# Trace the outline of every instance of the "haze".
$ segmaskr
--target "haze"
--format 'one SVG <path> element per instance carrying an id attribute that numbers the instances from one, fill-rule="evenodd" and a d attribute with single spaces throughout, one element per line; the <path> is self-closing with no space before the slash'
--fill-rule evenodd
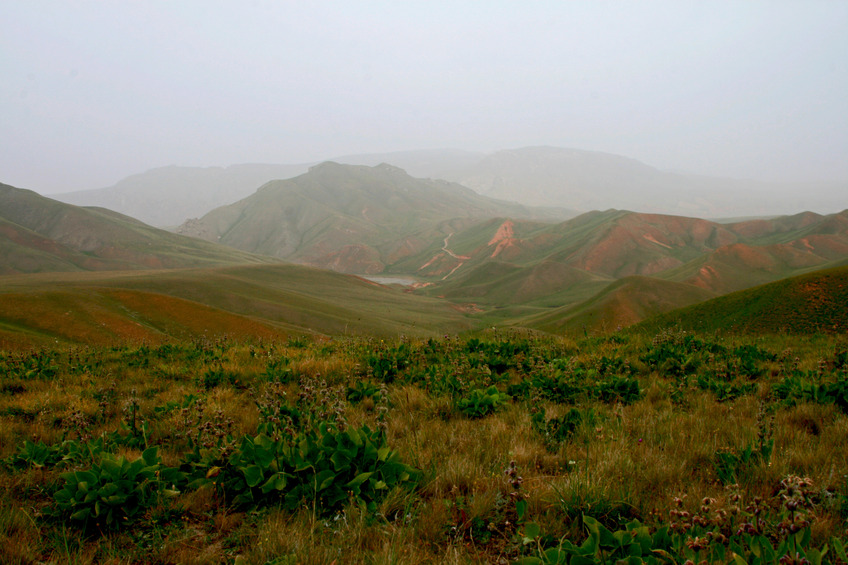
<path id="1" fill-rule="evenodd" d="M 604 151 L 632 157 L 656 167 L 718 176 L 795 181 L 848 179 L 848 7 L 846 2 L 291 2 L 32 2 L 1 4 L 0 69 L 3 75 L 0 154 L 1 182 L 48 193 L 104 187 L 131 174 L 169 164 L 204 166 L 251 162 L 286 163 L 312 162 L 344 154 L 445 147 L 484 151 L 533 145 L 547 145 Z"/>

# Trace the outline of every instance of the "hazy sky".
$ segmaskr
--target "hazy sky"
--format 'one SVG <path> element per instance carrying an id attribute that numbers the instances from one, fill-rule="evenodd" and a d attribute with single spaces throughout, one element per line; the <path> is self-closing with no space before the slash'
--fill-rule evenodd
<path id="1" fill-rule="evenodd" d="M 446 147 L 485 151 L 541 144 L 597 150 L 630 156 L 660 168 L 767 180 L 848 179 L 848 1 L 540 1 L 220 1 L 138 1 L 6 0 L 0 3 L 0 98 L 0 182 L 48 193 L 108 186 L 129 175 L 167 164 L 207 166 L 248 162 L 293 163 L 318 160 L 344 154 Z"/>

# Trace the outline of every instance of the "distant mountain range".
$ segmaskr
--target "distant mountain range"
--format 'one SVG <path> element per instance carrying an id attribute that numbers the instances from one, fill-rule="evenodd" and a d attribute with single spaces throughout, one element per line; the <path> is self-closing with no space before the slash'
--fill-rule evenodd
<path id="1" fill-rule="evenodd" d="M 591 212 L 563 221 L 555 220 L 556 210 L 527 208 L 483 197 L 458 184 L 412 178 L 400 169 L 386 164 L 373 167 L 325 163 L 294 179 L 270 182 L 250 197 L 183 225 L 179 231 L 248 251 L 347 273 L 414 277 L 422 293 L 468 305 L 500 321 L 515 320 L 542 328 L 560 328 L 569 321 L 593 317 L 610 327 L 634 323 L 647 316 L 737 290 L 818 269 L 836 266 L 848 257 L 848 211 L 824 216 L 809 212 L 770 219 L 721 223 L 690 217 L 613 210 Z M 603 303 L 606 314 L 597 312 Z"/>
<path id="2" fill-rule="evenodd" d="M 0 337 L 9 344 L 22 331 L 39 344 L 54 339 L 71 340 L 77 330 L 104 341 L 113 336 L 196 336 L 205 319 L 211 329 L 270 336 L 289 331 L 423 334 L 504 324 L 566 334 L 605 333 L 688 306 L 694 308 L 710 299 L 766 283 L 848 265 L 848 210 L 830 214 L 807 212 L 769 218 L 718 222 L 687 216 L 610 209 L 579 214 L 565 208 L 531 207 L 482 195 L 454 181 L 412 177 L 402 169 L 385 163 L 373 166 L 325 162 L 289 179 L 269 181 L 243 198 L 184 223 L 173 234 L 108 209 L 71 205 L 6 185 L 0 185 L 0 268 L 2 300 Z M 404 287 L 390 288 L 344 274 L 386 277 L 409 281 Z M 435 167 L 441 155 L 404 154 L 414 167 Z M 450 162 L 456 172 L 476 157 L 459 153 Z M 642 168 L 637 162 L 621 162 L 621 171 Z M 66 311 L 70 329 L 58 331 Z M 150 271 L 136 274 L 112 271 Z"/>
<path id="3" fill-rule="evenodd" d="M 177 229 L 178 233 L 214 241 L 240 249 L 346 273 L 377 274 L 409 255 L 419 253 L 461 227 L 498 216 L 555 221 L 574 215 L 566 211 L 530 208 L 481 196 L 469 189 L 455 183 L 413 178 L 399 168 L 384 163 L 375 167 L 344 165 L 329 162 L 313 167 L 306 173 L 293 179 L 273 181 L 263 186 L 252 195 L 236 203 L 218 208 L 199 219 L 186 222 Z"/>
<path id="4" fill-rule="evenodd" d="M 131 176 L 110 187 L 50 195 L 53 199 L 80 206 L 96 206 L 111 209 L 136 218 L 148 224 L 163 228 L 178 226 L 187 219 L 197 217 L 219 206 L 232 203 L 253 193 L 260 186 L 273 179 L 288 178 L 306 172 L 307 165 L 241 164 L 228 167 L 191 167 L 167 166 Z"/>
<path id="5" fill-rule="evenodd" d="M 333 158 L 338 163 L 371 166 L 387 163 L 400 168 L 416 178 L 441 179 L 461 184 L 483 195 L 528 205 L 587 211 L 613 208 L 647 212 L 710 218 L 781 215 L 801 210 L 836 211 L 844 208 L 848 183 L 773 183 L 692 175 L 662 171 L 635 160 L 607 153 L 550 147 L 530 147 L 485 154 L 446 149 L 342 156 Z M 188 219 L 200 217 L 213 209 L 245 198 L 269 181 L 287 179 L 303 174 L 315 163 L 285 165 L 245 164 L 226 167 L 163 167 L 129 177 L 111 187 L 53 195 L 56 199 L 71 204 L 109 208 L 159 227 L 175 227 Z"/>

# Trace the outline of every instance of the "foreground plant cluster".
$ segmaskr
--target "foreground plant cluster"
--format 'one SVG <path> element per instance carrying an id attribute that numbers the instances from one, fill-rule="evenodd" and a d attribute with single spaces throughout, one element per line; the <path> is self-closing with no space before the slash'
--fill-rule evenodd
<path id="1" fill-rule="evenodd" d="M 848 344 L 844 337 L 717 337 L 670 331 L 650 336 L 626 334 L 580 341 L 495 330 L 472 337 L 411 340 L 293 338 L 284 343 L 237 343 L 227 339 L 94 349 L 82 348 L 0 353 L 0 562 L 7 563 L 506 563 L 848 563 Z"/>

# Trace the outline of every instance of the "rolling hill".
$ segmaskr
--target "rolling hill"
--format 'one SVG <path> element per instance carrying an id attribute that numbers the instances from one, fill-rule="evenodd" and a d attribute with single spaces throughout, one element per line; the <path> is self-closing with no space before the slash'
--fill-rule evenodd
<path id="1" fill-rule="evenodd" d="M 848 329 L 848 267 L 842 267 L 817 271 L 732 293 L 654 317 L 639 324 L 634 329 L 652 332 L 671 327 L 683 330 L 712 332 L 779 334 L 846 333 Z"/>
<path id="2" fill-rule="evenodd" d="M 549 329 L 574 327 L 573 318 L 583 316 L 579 325 L 596 326 L 588 320 L 601 320 L 607 329 L 632 324 L 656 313 L 684 306 L 710 297 L 818 269 L 835 266 L 848 259 L 848 212 L 825 216 L 807 213 L 761 221 L 722 224 L 694 218 L 611 210 L 588 213 L 559 224 L 493 219 L 458 231 L 399 265 L 428 282 L 420 286 L 422 293 L 458 302 L 475 304 L 485 318 L 511 324 L 512 318 L 527 321 Z M 622 311 L 613 315 L 613 303 Z"/>
<path id="3" fill-rule="evenodd" d="M 0 184 L 0 274 L 26 273 L 56 271 L 87 271 L 192 267 L 247 263 L 270 263 L 273 259 L 182 236 L 154 228 L 129 217 L 104 209 L 76 207 L 41 196 L 34 192 Z"/>
<path id="4" fill-rule="evenodd" d="M 61 343 L 106 344 L 125 341 L 159 342 L 170 339 L 212 338 L 224 335 L 234 337 L 273 338 L 292 333 L 315 333 L 329 335 L 438 335 L 466 330 L 472 327 L 461 309 L 447 302 L 419 296 L 383 286 L 355 277 L 302 266 L 278 264 L 159 271 L 50 273 L 0 277 L 0 349 L 7 349 Z"/>
<path id="5" fill-rule="evenodd" d="M 514 324 L 553 333 L 575 335 L 592 334 L 606 334 L 631 325 L 660 314 L 713 298 L 713 293 L 689 284 L 664 281 L 648 277 L 636 276 L 629 276 L 614 282 L 589 299 L 573 306 L 560 308 L 518 320 Z"/>

